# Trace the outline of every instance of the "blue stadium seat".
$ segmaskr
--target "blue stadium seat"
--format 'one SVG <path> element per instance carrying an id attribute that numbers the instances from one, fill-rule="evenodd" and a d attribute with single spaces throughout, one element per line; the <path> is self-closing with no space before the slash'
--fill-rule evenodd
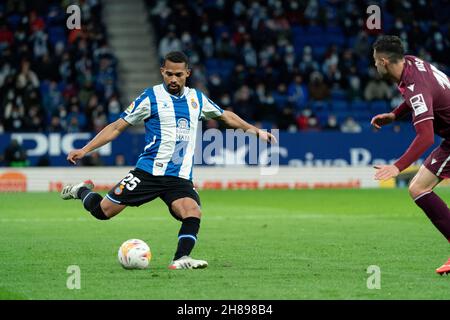
<path id="1" fill-rule="evenodd" d="M 327 34 L 338 35 L 342 35 L 343 33 L 342 28 L 340 26 L 336 25 L 331 25 L 333 26 L 327 26 L 325 31 Z"/>
<path id="2" fill-rule="evenodd" d="M 261 121 L 261 127 L 264 129 L 271 129 L 272 127 L 272 122 L 270 121 Z"/>
<path id="3" fill-rule="evenodd" d="M 318 120 L 321 125 L 326 125 L 327 123 L 328 117 L 331 113 L 329 111 L 325 110 L 322 111 L 314 112 Z"/>
<path id="4" fill-rule="evenodd" d="M 11 14 L 7 19 L 8 23 L 10 24 L 14 31 L 15 30 L 16 30 L 18 26 L 19 25 L 21 20 L 21 16 L 18 14 Z"/>
<path id="5" fill-rule="evenodd" d="M 370 110 L 370 104 L 368 102 L 361 100 L 355 100 L 351 102 L 350 108 L 353 110 Z"/>
<path id="6" fill-rule="evenodd" d="M 314 59 L 314 60 L 319 61 L 323 60 L 323 58 L 328 49 L 328 46 L 314 46 L 312 49 L 312 55 Z"/>
<path id="7" fill-rule="evenodd" d="M 52 27 L 48 28 L 49 42 L 53 45 L 54 45 L 59 42 L 66 42 L 66 36 L 65 29 L 59 26 L 57 27 Z"/>
<path id="8" fill-rule="evenodd" d="M 357 122 L 367 121 L 371 122 L 370 121 L 374 115 L 374 114 L 372 111 L 368 110 L 356 110 L 352 111 L 352 114 L 354 118 Z"/>
<path id="9" fill-rule="evenodd" d="M 307 33 L 310 35 L 322 35 L 324 34 L 324 30 L 321 26 L 315 25 L 310 25 L 312 26 L 307 27 Z"/>
<path id="10" fill-rule="evenodd" d="M 380 113 L 389 112 L 390 110 L 389 104 L 387 101 L 383 100 L 375 100 L 370 103 L 370 108 L 373 112 Z"/>
<path id="11" fill-rule="evenodd" d="M 336 117 L 339 124 L 341 124 L 349 117 L 353 117 L 353 113 L 349 111 L 338 111 L 340 112 L 335 112 Z"/>
<path id="12" fill-rule="evenodd" d="M 331 109 L 334 111 L 348 111 L 350 110 L 349 105 L 350 104 L 346 101 L 339 100 L 335 101 L 332 101 L 331 104 Z"/>
<path id="13" fill-rule="evenodd" d="M 339 89 L 333 89 L 331 92 L 331 99 L 335 101 L 347 101 L 347 93 L 345 90 Z"/>
<path id="14" fill-rule="evenodd" d="M 296 26 L 291 27 L 291 30 L 294 37 L 298 36 L 302 36 L 307 32 L 300 26 L 296 25 Z"/>
<path id="15" fill-rule="evenodd" d="M 210 58 L 205 61 L 205 66 L 207 70 L 219 68 L 219 59 Z"/>
<path id="16" fill-rule="evenodd" d="M 314 112 L 319 111 L 325 110 L 329 110 L 329 103 L 326 101 L 311 101 L 309 105 L 309 106 Z"/>
<path id="17" fill-rule="evenodd" d="M 373 130 L 373 128 L 370 122 L 371 121 L 358 121 L 359 125 L 360 124 L 362 131 L 367 131 L 365 132 Z"/>

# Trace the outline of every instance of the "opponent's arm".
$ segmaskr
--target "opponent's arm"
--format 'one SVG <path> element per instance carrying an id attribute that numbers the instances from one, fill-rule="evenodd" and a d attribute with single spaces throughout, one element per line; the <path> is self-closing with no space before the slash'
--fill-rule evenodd
<path id="1" fill-rule="evenodd" d="M 68 155 L 67 160 L 76 165 L 76 160 L 82 159 L 87 153 L 92 151 L 110 142 L 119 136 L 130 124 L 126 121 L 121 118 L 110 124 L 103 129 L 90 141 L 82 148 L 71 151 Z"/>
<path id="2" fill-rule="evenodd" d="M 423 153 L 430 147 L 434 144 L 434 135 L 433 120 L 429 119 L 416 124 L 415 126 L 416 134 L 415 138 L 409 147 L 406 152 L 393 164 L 398 168 L 400 172 L 407 168 L 413 163 L 418 160 Z"/>
<path id="3" fill-rule="evenodd" d="M 391 112 L 395 115 L 395 120 L 401 119 L 402 118 L 407 114 L 411 112 L 411 109 L 405 100 L 403 103 L 402 103 Z"/>
<path id="4" fill-rule="evenodd" d="M 433 145 L 434 141 L 434 135 L 433 122 L 431 119 L 420 122 L 415 125 L 416 134 L 415 138 L 409 147 L 403 155 L 392 165 L 376 166 L 377 171 L 375 175 L 375 180 L 386 180 L 394 177 L 398 175 L 398 174 L 420 158 L 420 157 L 429 147 Z"/>
<path id="5" fill-rule="evenodd" d="M 389 113 L 385 113 L 374 116 L 371 121 L 372 127 L 373 125 L 376 129 L 380 129 L 382 125 L 383 126 L 391 123 L 401 118 L 410 112 L 411 110 L 407 103 L 405 101 L 401 104 L 391 112 Z"/>
<path id="6" fill-rule="evenodd" d="M 226 126 L 230 128 L 239 129 L 252 133 L 256 135 L 263 140 L 273 143 L 277 142 L 276 138 L 270 133 L 266 131 L 260 129 L 250 124 L 241 118 L 233 112 L 226 110 L 220 115 L 216 119 L 223 121 Z"/>

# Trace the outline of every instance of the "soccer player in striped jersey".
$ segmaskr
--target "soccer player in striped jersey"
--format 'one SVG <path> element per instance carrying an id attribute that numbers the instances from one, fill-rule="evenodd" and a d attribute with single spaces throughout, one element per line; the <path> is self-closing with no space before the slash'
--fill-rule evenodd
<path id="1" fill-rule="evenodd" d="M 192 169 L 198 121 L 213 118 L 223 121 L 228 128 L 242 129 L 254 134 L 264 141 L 277 142 L 273 135 L 248 123 L 232 112 L 223 110 L 200 91 L 184 86 L 190 74 L 187 56 L 181 52 L 171 52 L 166 55 L 160 70 L 163 78 L 163 83 L 146 89 L 122 114 L 120 118 L 106 127 L 81 149 L 74 150 L 69 153 L 67 159 L 74 164 L 88 153 L 112 141 L 130 126 L 145 122 L 145 146 L 134 168 L 104 197 L 92 191 L 94 184 L 90 180 L 74 185 L 66 185 L 61 192 L 62 199 L 81 199 L 85 209 L 98 219 L 105 220 L 112 218 L 128 206 L 139 206 L 160 197 L 166 204 L 171 214 L 182 222 L 178 237 L 178 246 L 172 262 L 168 265 L 170 269 L 194 269 L 207 267 L 207 261 L 190 258 L 190 254 L 197 240 L 201 217 L 200 198 L 192 183 Z"/>
<path id="2" fill-rule="evenodd" d="M 434 132 L 443 139 L 441 143 L 427 158 L 409 185 L 409 194 L 415 202 L 425 213 L 435 226 L 450 243 L 450 211 L 447 205 L 438 195 L 433 192 L 434 187 L 444 179 L 450 178 L 450 79 L 441 71 L 434 66 L 414 56 L 404 55 L 404 49 L 400 38 L 393 36 L 383 36 L 375 42 L 373 55 L 376 67 L 380 75 L 395 81 L 405 101 L 391 112 L 377 115 L 371 121 L 372 125 L 377 129 L 398 119 L 407 114 L 412 114 L 412 120 L 416 133 L 416 137 L 403 155 L 392 165 L 376 166 L 375 180 L 385 180 L 395 177 L 419 158 L 434 142 Z M 450 258 L 445 264 L 435 271 L 439 274 L 450 273 Z"/>

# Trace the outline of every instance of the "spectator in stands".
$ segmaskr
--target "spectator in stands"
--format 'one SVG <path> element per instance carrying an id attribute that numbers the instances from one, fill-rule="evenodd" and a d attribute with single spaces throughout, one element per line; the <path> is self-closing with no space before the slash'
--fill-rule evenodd
<path id="1" fill-rule="evenodd" d="M 325 83 L 323 77 L 321 73 L 317 71 L 316 71 L 311 74 L 310 78 L 310 82 L 308 90 L 310 95 L 311 99 L 319 101 L 327 100 L 329 97 L 330 93 L 328 85 Z"/>
<path id="2" fill-rule="evenodd" d="M 297 110 L 299 110 L 304 107 L 306 106 L 308 99 L 308 92 L 306 87 L 303 83 L 303 79 L 301 75 L 297 74 L 296 76 L 295 74 L 294 80 L 289 84 L 287 92 L 288 100 L 292 105 L 294 105 Z"/>
<path id="3" fill-rule="evenodd" d="M 251 89 L 246 85 L 244 85 L 238 89 L 235 94 L 234 99 L 235 103 L 234 104 L 234 108 L 236 113 L 243 118 L 254 118 L 255 113 L 256 109 L 254 102 L 252 98 L 252 94 Z"/>
<path id="4" fill-rule="evenodd" d="M 323 128 L 324 130 L 329 131 L 336 131 L 340 130 L 339 125 L 338 127 L 337 117 L 333 114 L 329 114 L 327 120 L 326 124 Z"/>
<path id="5" fill-rule="evenodd" d="M 373 100 L 390 99 L 392 89 L 366 72 L 371 64 L 371 43 L 375 37 L 357 26 L 362 22 L 359 12 L 363 5 L 353 0 L 338 5 L 332 1 L 323 3 L 317 0 L 299 1 L 175 1 L 146 0 L 158 38 L 158 52 L 162 57 L 167 51 L 184 49 L 190 56 L 193 66 L 192 84 L 209 94 L 214 101 L 228 94 L 230 99 L 229 105 L 237 105 L 234 93 L 244 86 L 252 89 L 250 102 L 254 104 L 251 118 L 278 123 L 284 115 L 274 108 L 275 104 L 294 109 L 294 117 L 312 101 L 320 101 L 338 98 Z M 124 105 L 117 89 L 117 62 L 108 43 L 102 20 L 99 1 L 83 1 L 80 5 L 82 9 L 82 29 L 68 30 L 65 25 L 65 1 L 57 0 L 48 5 L 46 1 L 38 6 L 31 2 L 21 2 L 22 10 L 16 10 L 10 5 L 0 7 L 0 117 L 8 110 L 9 118 L 1 120 L 6 131 L 38 128 L 47 132 L 54 115 L 60 120 L 51 130 L 60 130 L 59 125 L 68 130 L 95 130 L 117 116 L 118 103 Z M 406 7 L 402 2 L 381 4 L 382 11 L 387 15 L 382 28 L 388 33 L 397 33 L 407 40 L 410 53 L 431 61 L 448 73 L 448 59 L 450 52 L 449 28 L 446 27 L 445 10 L 436 10 L 432 2 L 421 1 Z M 67 119 L 67 111 L 71 109 L 70 98 L 77 95 L 79 112 L 86 116 L 86 127 L 76 119 L 69 127 L 71 119 Z M 33 121 L 25 120 L 31 105 L 28 96 L 34 91 L 39 92 L 40 113 Z M 281 82 L 287 84 L 288 104 L 280 103 L 278 86 Z M 95 94 L 102 107 L 95 112 L 91 105 L 87 111 L 89 98 Z M 256 90 L 261 82 L 266 92 L 262 96 Z M 10 104 L 12 100 L 15 104 L 14 113 Z M 322 80 L 316 82 L 318 71 Z M 340 94 L 343 89 L 345 97 Z M 352 110 L 341 110 L 346 113 Z"/>
<path id="6" fill-rule="evenodd" d="M 297 127 L 296 122 L 294 110 L 291 106 L 288 106 L 283 109 L 282 108 L 281 114 L 278 119 L 277 127 L 281 130 L 285 130 L 290 132 L 294 132 L 297 131 Z"/>
<path id="7" fill-rule="evenodd" d="M 301 61 L 299 65 L 299 68 L 301 72 L 305 74 L 309 74 L 315 71 L 319 70 L 319 65 L 317 61 L 315 61 L 312 55 L 312 50 L 310 46 L 305 46 L 303 49 L 303 53 Z"/>
<path id="8" fill-rule="evenodd" d="M 312 110 L 308 108 L 305 108 L 305 109 L 301 111 L 301 113 L 297 116 L 296 121 L 298 129 L 298 130 L 303 131 L 307 130 L 308 129 L 309 121 L 309 116 L 310 118 L 312 114 Z"/>
<path id="9" fill-rule="evenodd" d="M 12 139 L 10 143 L 7 147 L 4 152 L 4 161 L 7 166 L 14 167 L 21 167 L 28 166 L 27 154 L 25 149 L 22 146 L 16 139 Z"/>
<path id="10" fill-rule="evenodd" d="M 319 122 L 316 116 L 313 113 L 308 119 L 308 125 L 307 130 L 310 131 L 320 131 L 321 129 Z"/>
<path id="11" fill-rule="evenodd" d="M 27 90 L 34 89 L 39 87 L 39 80 L 35 72 L 33 72 L 30 68 L 30 62 L 27 60 L 23 60 L 21 66 L 21 70 L 17 78 L 17 83 L 16 85 L 17 89 L 22 90 Z"/>
<path id="12" fill-rule="evenodd" d="M 125 166 L 127 165 L 126 162 L 125 156 L 122 154 L 117 154 L 115 157 L 114 162 L 114 166 Z"/>
<path id="13" fill-rule="evenodd" d="M 84 116 L 84 108 L 90 96 L 95 93 L 103 104 L 114 95 L 119 101 L 116 85 L 116 60 L 108 44 L 101 18 L 98 1 L 85 1 L 81 4 L 83 21 L 81 30 L 67 30 L 66 25 L 65 7 L 68 5 L 63 1 L 57 0 L 50 4 L 44 1 L 39 6 L 39 10 L 35 10 L 37 4 L 22 0 L 20 11 L 13 5 L 0 6 L 0 69 L 0 114 L 6 131 L 61 131 L 66 129 L 72 132 L 88 129 L 83 122 L 93 122 L 92 119 L 82 119 L 72 120 L 72 115 L 67 119 L 67 110 L 71 111 L 72 105 L 70 101 L 74 96 L 80 97 L 77 112 Z M 111 104 L 111 111 L 117 111 Z"/>
<path id="14" fill-rule="evenodd" d="M 353 117 L 347 117 L 345 121 L 342 124 L 340 128 L 342 133 L 360 133 L 362 130 L 361 126 L 355 121 Z"/>
<path id="15" fill-rule="evenodd" d="M 176 37 L 175 32 L 171 31 L 169 31 L 166 35 L 166 36 L 161 39 L 159 45 L 159 54 L 160 58 L 162 58 L 169 52 L 174 51 L 178 51 L 182 50 L 182 45 L 180 40 Z"/>
<path id="16" fill-rule="evenodd" d="M 113 122 L 118 119 L 121 113 L 122 113 L 122 109 L 120 103 L 116 94 L 115 94 L 109 99 L 107 107 L 107 114 L 109 115 L 108 122 L 109 123 Z"/>
<path id="17" fill-rule="evenodd" d="M 62 125 L 61 120 L 58 116 L 54 115 L 51 118 L 51 120 L 49 125 L 47 128 L 48 132 L 62 132 L 64 131 L 64 127 Z"/>
<path id="18" fill-rule="evenodd" d="M 390 99 L 392 94 L 390 87 L 386 82 L 378 77 L 377 77 L 370 79 L 366 86 L 364 90 L 364 98 L 369 101 L 373 100 L 377 100 Z"/>
<path id="19" fill-rule="evenodd" d="M 91 155 L 85 156 L 82 160 L 82 165 L 85 166 L 104 166 L 104 163 L 100 156 L 99 152 L 95 151 L 90 154 Z"/>
<path id="20" fill-rule="evenodd" d="M 361 89 L 362 84 L 361 77 L 358 75 L 356 67 L 352 66 L 347 74 L 344 81 L 345 82 L 344 87 L 345 88 L 347 92 L 347 96 L 351 101 L 362 99 L 362 87 Z"/>
<path id="21" fill-rule="evenodd" d="M 15 101 L 9 100 L 6 105 L 4 112 L 5 130 L 11 132 L 18 132 L 23 130 L 25 125 L 25 107 L 21 104 L 17 104 Z"/>

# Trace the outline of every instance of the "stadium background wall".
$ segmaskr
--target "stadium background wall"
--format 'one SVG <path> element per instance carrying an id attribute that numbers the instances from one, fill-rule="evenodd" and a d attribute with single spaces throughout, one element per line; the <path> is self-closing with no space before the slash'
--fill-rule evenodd
<path id="1" fill-rule="evenodd" d="M 297 167 L 337 167 L 372 166 L 376 164 L 382 164 L 391 163 L 400 156 L 402 151 L 407 149 L 415 135 L 413 128 L 399 132 L 384 130 L 377 132 L 368 131 L 356 134 L 335 132 L 307 132 L 299 133 L 279 132 L 279 144 L 273 146 L 272 152 L 277 153 L 273 157 L 279 157 L 279 165 L 287 165 Z M 0 135 L 0 150 L 4 150 L 13 138 L 19 140 L 27 151 L 29 166 L 35 166 L 42 157 L 48 158 L 50 166 L 71 166 L 66 160 L 67 153 L 74 148 L 80 148 L 93 137 L 94 133 L 70 133 L 66 134 L 56 133 L 13 133 Z M 249 143 L 248 139 L 241 139 L 227 140 L 227 135 L 223 134 L 222 148 L 211 148 L 211 144 L 216 142 L 201 138 L 206 135 L 199 135 L 194 162 L 197 165 L 213 165 L 260 164 L 262 152 L 268 153 L 266 147 L 259 144 L 254 158 L 250 157 L 250 153 L 256 150 Z M 114 165 L 115 157 L 121 154 L 125 159 L 125 165 L 133 167 L 144 146 L 144 135 L 140 133 L 123 132 L 116 140 L 100 149 L 99 154 L 103 164 L 109 166 Z M 416 163 L 423 161 L 432 148 Z M 205 150 L 215 149 L 212 154 L 206 154 Z M 396 141 L 395 145 L 385 141 Z M 436 139 L 435 147 L 440 142 Z M 256 158 L 256 163 L 250 161 Z"/>

